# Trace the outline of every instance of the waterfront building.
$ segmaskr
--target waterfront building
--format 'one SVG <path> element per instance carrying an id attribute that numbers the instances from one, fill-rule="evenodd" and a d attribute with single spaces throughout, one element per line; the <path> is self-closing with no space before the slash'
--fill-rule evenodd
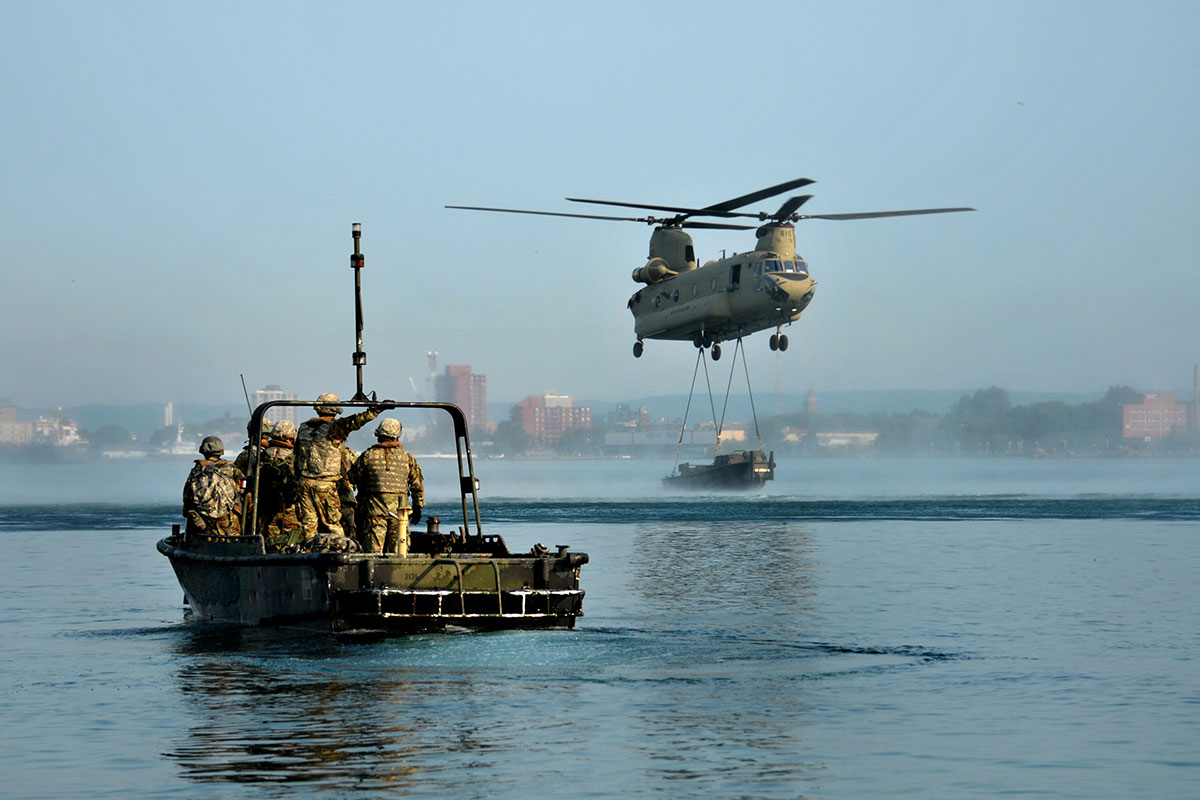
<path id="1" fill-rule="evenodd" d="M 867 453 L 872 450 L 879 436 L 878 432 L 819 432 L 815 434 L 818 448 L 830 453 L 836 452 L 843 453 Z"/>
<path id="2" fill-rule="evenodd" d="M 300 399 L 297 394 L 285 391 L 278 385 L 268 385 L 254 391 L 251 397 L 251 405 L 255 408 L 265 402 L 282 401 L 292 401 Z M 306 420 L 308 413 L 306 409 L 294 406 L 278 406 L 267 411 L 267 418 L 274 422 L 287 420 L 298 426 L 302 421 L 300 414 L 304 414 Z"/>
<path id="3" fill-rule="evenodd" d="M 511 419 L 520 424 L 532 443 L 543 444 L 560 439 L 568 430 L 591 427 L 591 406 L 574 406 L 570 396 L 547 392 L 541 395 L 530 396 L 515 404 L 511 413 Z"/>
<path id="4" fill-rule="evenodd" d="M 22 422 L 18 420 L 16 406 L 0 400 L 0 445 L 15 446 L 26 446 L 32 442 L 33 432 L 33 422 Z"/>
<path id="5" fill-rule="evenodd" d="M 670 457 L 678 452 L 685 457 L 712 456 L 718 442 L 712 422 L 697 428 L 682 429 L 683 419 L 663 419 L 656 421 L 641 421 L 622 430 L 606 433 L 604 444 L 606 453 L 611 455 L 655 457 Z"/>
<path id="6" fill-rule="evenodd" d="M 472 373 L 470 365 L 447 365 L 442 375 L 437 376 L 435 383 L 435 396 L 438 401 L 452 403 L 460 407 L 466 416 L 469 430 L 473 432 L 486 429 L 486 376 Z M 436 358 L 436 352 L 431 356 Z"/>
<path id="7" fill-rule="evenodd" d="M 1187 431 L 1188 419 L 1188 404 L 1177 403 L 1174 393 L 1149 393 L 1143 395 L 1140 403 L 1123 405 L 1123 438 L 1130 439 L 1155 440 L 1165 438 L 1174 430 Z"/>

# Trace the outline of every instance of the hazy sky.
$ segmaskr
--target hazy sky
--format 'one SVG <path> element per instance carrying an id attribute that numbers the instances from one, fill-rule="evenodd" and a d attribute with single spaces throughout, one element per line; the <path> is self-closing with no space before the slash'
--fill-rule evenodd
<path id="1" fill-rule="evenodd" d="M 968 205 L 976 213 L 864 221 L 799 223 L 799 246 L 819 285 L 785 355 L 769 352 L 766 333 L 746 340 L 757 392 L 897 388 L 1098 391 L 1117 381 L 1148 391 L 1188 387 L 1200 350 L 1197 195 L 1200 178 L 1200 4 L 1193 2 L 960 3 L 692 2 L 320 3 L 6 3 L 0 11 L 0 213 L 5 313 L 0 318 L 0 395 L 26 406 L 95 402 L 238 401 L 241 372 L 251 387 L 277 382 L 306 396 L 355 388 L 350 223 L 363 223 L 367 388 L 407 400 L 410 375 L 424 389 L 426 349 L 485 374 L 494 401 L 554 390 L 596 400 L 686 391 L 695 360 L 690 344 L 649 341 L 643 359 L 632 359 L 631 270 L 646 261 L 647 225 L 445 210 L 445 203 L 591 212 L 562 198 L 576 196 L 672 205 L 707 205 L 800 176 L 816 179 L 809 214 Z M 695 231 L 700 260 L 753 247 L 753 232 Z"/>

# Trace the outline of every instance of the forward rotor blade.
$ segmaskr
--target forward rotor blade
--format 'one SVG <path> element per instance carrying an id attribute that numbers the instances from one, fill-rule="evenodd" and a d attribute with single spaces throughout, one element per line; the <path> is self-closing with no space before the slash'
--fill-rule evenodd
<path id="1" fill-rule="evenodd" d="M 977 209 L 966 207 L 953 208 L 923 209 L 877 212 L 869 212 L 842 214 L 797 215 L 794 220 L 813 219 L 840 220 L 849 220 L 918 215 L 972 211 Z"/>
<path id="2" fill-rule="evenodd" d="M 598 215 L 565 213 L 561 212 L 550 212 L 504 208 L 446 205 L 445 208 L 454 209 L 487 211 L 536 215 L 594 219 L 618 221 L 630 221 L 651 224 L 655 224 L 665 221 L 650 217 L 625 217 Z"/>
<path id="3" fill-rule="evenodd" d="M 681 228 L 704 229 L 745 230 L 755 229 L 758 226 L 727 223 L 713 223 L 698 221 L 685 221 L 680 224 Z"/>
<path id="4" fill-rule="evenodd" d="M 567 201 L 586 203 L 664 211 L 687 215 L 708 214 L 705 209 L 687 208 L 661 205 L 645 204 L 616 201 L 605 201 L 593 199 L 567 197 Z M 713 216 L 736 216 L 727 214 L 709 214 Z"/>
<path id="5" fill-rule="evenodd" d="M 814 183 L 813 179 L 800 178 L 777 185 L 719 203 L 704 207 L 701 211 L 709 214 L 729 211 L 794 189 Z"/>

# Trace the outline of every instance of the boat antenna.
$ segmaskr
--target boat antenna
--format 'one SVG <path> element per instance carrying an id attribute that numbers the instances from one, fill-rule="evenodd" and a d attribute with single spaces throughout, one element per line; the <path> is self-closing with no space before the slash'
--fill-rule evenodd
<path id="1" fill-rule="evenodd" d="M 352 223 L 352 234 L 354 251 L 350 258 L 351 267 L 354 271 L 356 348 L 352 356 L 352 364 L 356 367 L 357 390 L 351 401 L 364 401 L 368 399 L 363 390 L 363 367 L 366 362 L 366 355 L 363 349 L 363 317 L 361 295 L 361 285 L 360 270 L 364 267 L 365 259 L 360 249 L 361 229 L 361 223 Z"/>
<path id="2" fill-rule="evenodd" d="M 244 395 L 247 403 L 248 410 L 252 416 L 253 411 L 246 386 L 244 378 L 244 374 L 239 373 L 239 377 L 240 377 Z"/>

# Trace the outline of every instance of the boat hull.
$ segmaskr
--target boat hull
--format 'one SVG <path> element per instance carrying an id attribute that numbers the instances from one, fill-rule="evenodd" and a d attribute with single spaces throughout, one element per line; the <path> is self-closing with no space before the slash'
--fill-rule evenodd
<path id="1" fill-rule="evenodd" d="M 579 589 L 579 567 L 588 561 L 586 554 L 567 552 L 565 548 L 549 556 L 472 554 L 397 556 L 351 553 L 266 554 L 254 551 L 253 537 L 234 537 L 234 541 L 192 543 L 173 535 L 158 542 L 158 548 L 171 563 L 193 614 L 200 619 L 248 625 L 299 624 L 336 631 L 422 632 L 456 627 L 490 629 L 521 628 L 572 628 L 582 612 L 583 590 Z"/>
<path id="2" fill-rule="evenodd" d="M 742 490 L 762 488 L 767 480 L 773 480 L 775 463 L 772 452 L 769 457 L 761 450 L 743 451 L 717 456 L 712 464 L 691 465 L 686 463 L 679 465 L 677 474 L 663 478 L 663 485 L 668 488 L 709 490 L 713 489 Z"/>

